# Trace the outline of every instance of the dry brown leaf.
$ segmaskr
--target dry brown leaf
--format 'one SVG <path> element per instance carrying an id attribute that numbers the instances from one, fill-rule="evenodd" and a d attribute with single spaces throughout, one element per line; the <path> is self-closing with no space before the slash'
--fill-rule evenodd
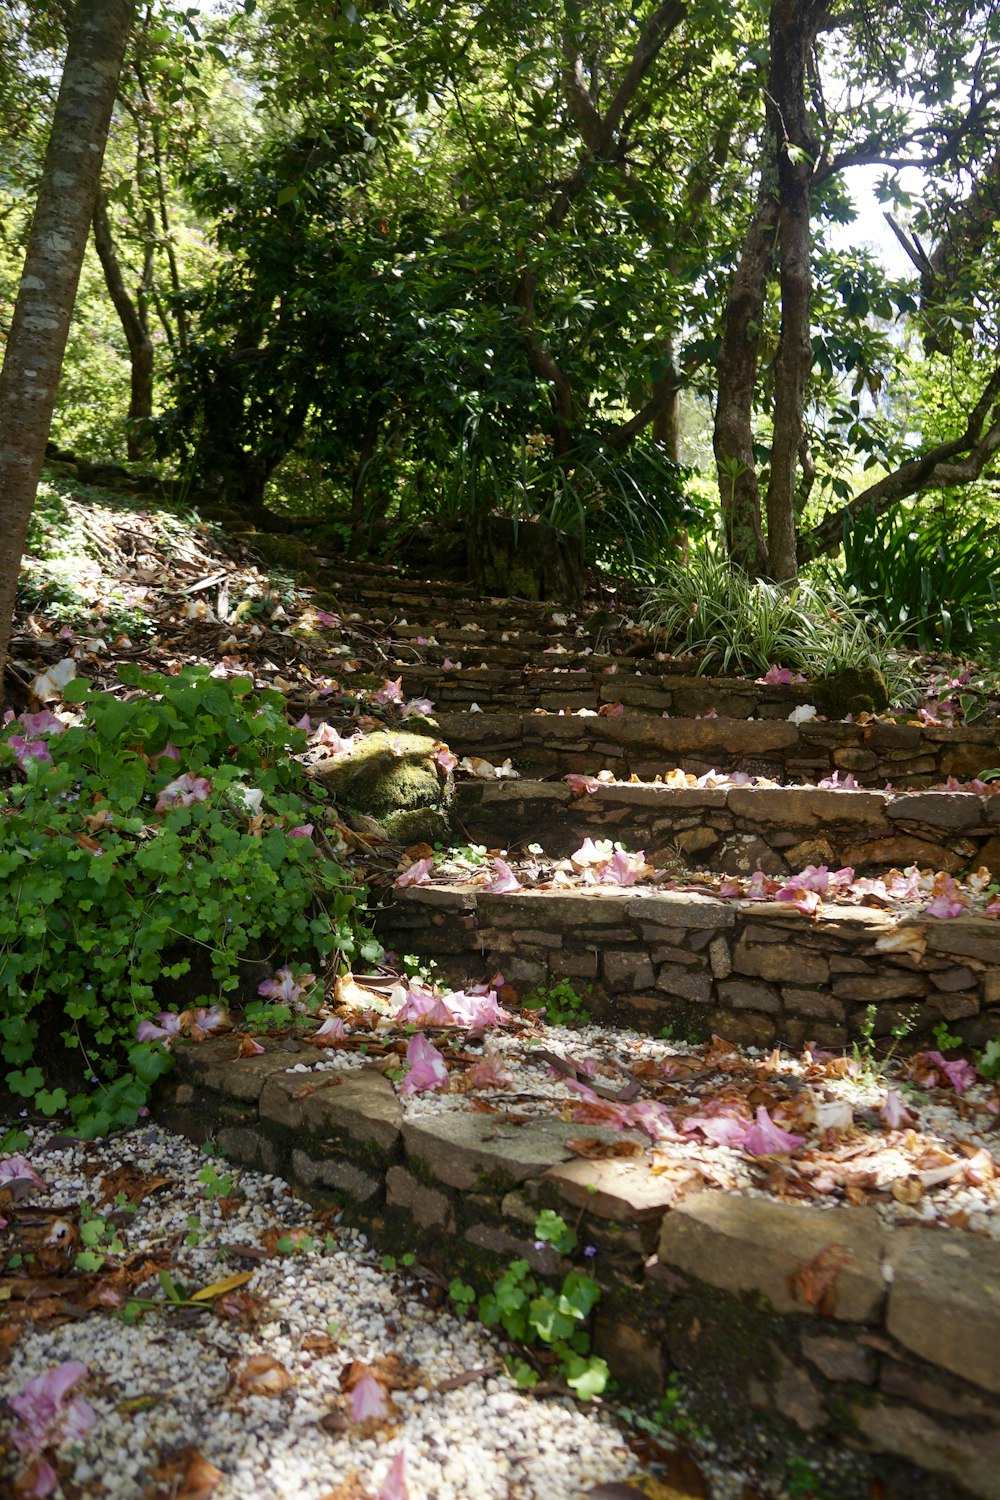
<path id="1" fill-rule="evenodd" d="M 590 1159 L 625 1158 L 638 1158 L 645 1156 L 645 1148 L 641 1142 L 627 1139 L 617 1140 L 608 1140 L 581 1138 L 565 1140 L 565 1147 L 579 1157 Z"/>
<path id="2" fill-rule="evenodd" d="M 131 1163 L 126 1163 L 101 1177 L 99 1183 L 100 1203 L 110 1202 L 122 1193 L 131 1203 L 138 1205 L 151 1194 L 162 1187 L 171 1185 L 174 1179 L 165 1176 L 157 1177 L 147 1176 L 141 1172 Z"/>
<path id="3" fill-rule="evenodd" d="M 371 1493 L 361 1482 L 359 1473 L 355 1470 L 351 1470 L 343 1482 L 331 1490 L 324 1492 L 319 1500 L 371 1500 Z M 320 1426 L 327 1430 L 331 1430 L 326 1425 L 328 1417 L 321 1419 Z M 344 1423 L 344 1427 L 336 1430 L 345 1430 L 347 1425 L 346 1419 L 341 1419 Z"/>
<path id="4" fill-rule="evenodd" d="M 198 1450 L 191 1448 L 188 1452 L 188 1459 L 182 1482 L 182 1489 L 176 1500 L 204 1500 L 218 1485 L 224 1477 L 223 1471 L 208 1461 Z"/>
<path id="5" fill-rule="evenodd" d="M 281 1362 L 268 1355 L 255 1355 L 250 1357 L 237 1373 L 237 1380 L 242 1389 L 253 1395 L 272 1396 L 280 1395 L 293 1384 L 293 1378 Z"/>
<path id="6" fill-rule="evenodd" d="M 890 1189 L 893 1199 L 899 1202 L 912 1205 L 920 1200 L 924 1193 L 924 1186 L 919 1176 L 915 1174 L 911 1174 L 905 1177 L 900 1177 L 893 1180 Z"/>
<path id="7" fill-rule="evenodd" d="M 301 1350 L 321 1357 L 338 1351 L 340 1347 L 338 1341 L 327 1334 L 311 1334 L 302 1339 Z"/>
<path id="8" fill-rule="evenodd" d="M 787 1278 L 788 1290 L 793 1299 L 804 1301 L 808 1305 L 816 1307 L 821 1316 L 833 1316 L 837 1300 L 836 1283 L 841 1272 L 853 1259 L 850 1249 L 842 1244 L 835 1243 L 825 1247 L 811 1260 L 800 1265 Z"/>

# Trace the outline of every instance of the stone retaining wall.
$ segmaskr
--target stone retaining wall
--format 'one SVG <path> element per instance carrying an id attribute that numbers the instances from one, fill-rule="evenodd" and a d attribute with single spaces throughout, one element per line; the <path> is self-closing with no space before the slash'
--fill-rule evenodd
<path id="1" fill-rule="evenodd" d="M 841 1442 L 871 1456 L 869 1476 L 837 1500 L 867 1500 L 872 1473 L 895 1495 L 932 1500 L 993 1500 L 1000 1468 L 1000 1244 L 967 1234 L 919 1228 L 887 1230 L 872 1210 L 803 1206 L 706 1190 L 682 1196 L 683 1188 L 629 1160 L 575 1158 L 564 1143 L 580 1126 L 463 1111 L 405 1119 L 392 1084 L 375 1069 L 313 1075 L 289 1070 L 314 1056 L 293 1037 L 268 1040 L 264 1056 L 235 1060 L 232 1037 L 179 1048 L 176 1072 L 160 1086 L 154 1115 L 198 1143 L 210 1138 L 235 1162 L 278 1174 L 311 1201 L 343 1203 L 346 1219 L 365 1229 L 382 1250 L 412 1253 L 447 1276 L 463 1275 L 483 1291 L 512 1258 L 523 1257 L 542 1275 L 560 1277 L 572 1264 L 534 1241 L 537 1210 L 548 1205 L 571 1217 L 581 1243 L 597 1251 L 584 1265 L 602 1287 L 594 1343 L 625 1387 L 654 1398 L 669 1371 L 679 1371 L 701 1418 L 729 1437 L 757 1412 L 786 1444 Z M 588 1138 L 607 1133 L 587 1126 Z"/>
<path id="2" fill-rule="evenodd" d="M 682 860 L 692 868 L 748 874 L 759 868 L 770 874 L 801 871 L 806 865 L 851 866 L 860 873 L 915 864 L 952 873 L 984 865 L 1000 873 L 1000 797 L 940 792 L 898 793 L 807 788 L 675 788 L 652 784 L 608 784 L 578 798 L 565 782 L 519 781 L 461 783 L 456 789 L 455 820 L 472 842 L 502 849 L 522 829 L 552 857 L 568 857 L 586 838 L 615 840 L 631 851 L 643 850 L 654 865 Z"/>
<path id="3" fill-rule="evenodd" d="M 716 710 L 717 714 L 741 720 L 760 718 L 785 720 L 796 706 L 809 701 L 809 687 L 774 686 L 750 681 L 702 678 L 689 673 L 652 671 L 606 674 L 601 667 L 553 671 L 550 665 L 520 673 L 498 666 L 474 667 L 466 663 L 461 671 L 445 671 L 429 665 L 414 666 L 403 671 L 403 691 L 407 697 L 427 695 L 440 709 L 477 703 L 482 708 L 513 708 L 525 713 L 538 707 L 553 712 L 586 709 L 597 713 L 604 706 L 620 703 L 640 713 L 695 718 Z"/>
<path id="4" fill-rule="evenodd" d="M 481 976 L 499 971 L 523 993 L 552 980 L 569 978 L 599 1021 L 633 1025 L 653 1035 L 669 1025 L 676 1034 L 705 1038 L 715 1031 L 740 1044 L 801 1046 L 807 1038 L 837 1050 L 858 1038 L 870 1004 L 876 1007 L 875 1034 L 885 1038 L 902 1023 L 916 1042 L 943 1019 L 971 1045 L 982 1045 L 1000 1031 L 1000 922 L 984 918 L 907 918 L 902 926 L 919 929 L 927 943 L 921 958 L 876 947 L 899 925 L 892 914 L 876 908 L 828 905 L 814 920 L 780 903 L 722 900 L 693 893 L 642 888 L 523 892 L 493 896 L 472 885 L 452 887 L 412 887 L 398 892 L 377 918 L 381 939 L 395 951 L 433 957 L 443 972 L 464 983 L 478 951 Z"/>
<path id="5" fill-rule="evenodd" d="M 780 782 L 816 782 L 837 772 L 851 772 L 862 786 L 882 788 L 887 781 L 900 788 L 937 786 L 951 776 L 964 781 L 1000 765 L 1000 724 L 946 728 L 883 720 L 864 725 L 825 721 L 796 725 L 786 721 L 727 719 L 676 720 L 636 714 L 594 718 L 525 713 L 464 714 L 444 712 L 436 715 L 442 737 L 457 755 L 478 754 L 497 764 L 509 756 L 521 774 L 542 777 L 610 769 L 622 780 L 634 774 L 645 781 L 676 767 L 699 776 L 710 770 L 766 775 Z"/>

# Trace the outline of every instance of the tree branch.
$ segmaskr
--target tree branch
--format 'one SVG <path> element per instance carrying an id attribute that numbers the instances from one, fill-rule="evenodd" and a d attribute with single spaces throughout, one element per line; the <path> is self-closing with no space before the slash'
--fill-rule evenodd
<path id="1" fill-rule="evenodd" d="M 988 463 L 1000 449 L 1000 366 L 997 366 L 969 418 L 965 430 L 959 437 L 935 446 L 926 453 L 905 463 L 854 498 L 849 504 L 828 514 L 812 531 L 800 539 L 800 550 L 804 559 L 835 552 L 841 543 L 844 524 L 869 508 L 878 516 L 902 500 L 928 489 L 940 489 L 968 484 L 979 478 Z"/>

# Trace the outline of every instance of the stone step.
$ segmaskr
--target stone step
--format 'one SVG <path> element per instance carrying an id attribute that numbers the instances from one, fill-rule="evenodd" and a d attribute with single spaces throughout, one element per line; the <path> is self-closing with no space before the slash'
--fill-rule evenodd
<path id="1" fill-rule="evenodd" d="M 574 615 L 573 607 L 550 601 L 540 601 L 479 594 L 470 583 L 448 579 L 422 577 L 387 567 L 357 564 L 350 566 L 326 559 L 321 562 L 320 570 L 324 586 L 340 590 L 346 596 L 371 603 L 381 599 L 419 603 L 440 599 L 464 602 L 470 609 L 482 606 L 544 617 L 556 613 Z M 599 610 L 617 618 L 634 618 L 641 602 L 638 592 L 628 587 L 618 588 L 598 582 L 591 586 L 582 606 L 576 613 L 581 617 Z"/>
<path id="2" fill-rule="evenodd" d="M 345 1222 L 363 1229 L 382 1253 L 411 1254 L 449 1279 L 458 1273 L 482 1292 L 518 1257 L 553 1286 L 572 1269 L 597 1279 L 601 1291 L 593 1342 L 627 1392 L 643 1400 L 659 1398 L 670 1370 L 707 1403 L 703 1415 L 724 1443 L 737 1411 L 742 1433 L 752 1412 L 762 1412 L 769 1440 L 794 1453 L 804 1440 L 875 1455 L 875 1473 L 855 1471 L 841 1500 L 879 1494 L 935 1500 L 995 1500 L 1000 1428 L 1000 1244 L 988 1237 L 939 1225 L 889 1224 L 874 1207 L 780 1201 L 772 1192 L 728 1191 L 696 1171 L 664 1171 L 638 1133 L 515 1112 L 502 1095 L 485 1114 L 460 1095 L 418 1115 L 381 1072 L 362 1066 L 319 1075 L 339 1087 L 304 1087 L 302 1044 L 295 1038 L 265 1037 L 262 1056 L 235 1057 L 231 1036 L 177 1048 L 176 1070 L 159 1084 L 153 1103 L 155 1119 L 198 1143 L 213 1139 L 233 1162 L 278 1175 L 299 1195 L 319 1205 L 336 1205 Z M 540 1209 L 559 1211 L 574 1228 L 578 1248 L 564 1257 L 534 1235 Z M 627 1144 L 636 1155 L 591 1158 L 574 1154 L 573 1137 L 597 1147 Z"/>
<path id="3" fill-rule="evenodd" d="M 795 707 L 808 701 L 808 686 L 774 686 L 740 679 L 715 679 L 653 669 L 649 664 L 638 671 L 623 663 L 617 672 L 606 673 L 601 665 L 570 670 L 541 666 L 471 665 L 464 660 L 461 670 L 447 670 L 429 663 L 407 665 L 403 671 L 403 691 L 407 697 L 428 696 L 442 711 L 477 702 L 481 708 L 515 709 L 524 713 L 540 707 L 550 712 L 588 710 L 594 712 L 619 703 L 640 713 L 693 719 L 710 713 L 744 720 L 750 718 L 786 719 Z"/>
<path id="4" fill-rule="evenodd" d="M 454 630 L 466 625 L 478 625 L 481 629 L 498 635 L 508 629 L 517 629 L 552 637 L 564 632 L 587 634 L 618 629 L 622 618 L 561 610 L 500 599 L 479 599 L 456 594 L 453 589 L 425 596 L 420 594 L 407 595 L 383 591 L 361 591 L 324 588 L 320 607 L 345 616 L 356 613 L 372 623 L 405 620 L 424 625 L 432 621 L 448 621 Z"/>
<path id="5" fill-rule="evenodd" d="M 619 841 L 628 851 L 644 851 L 649 864 L 674 866 L 678 859 L 692 868 L 748 875 L 758 868 L 771 875 L 796 873 L 808 865 L 851 866 L 861 875 L 914 864 L 954 873 L 986 866 L 1000 873 L 1000 796 L 938 790 L 900 793 L 808 787 L 677 787 L 648 783 L 605 783 L 579 797 L 566 782 L 520 780 L 460 782 L 456 788 L 455 821 L 467 841 L 493 848 L 517 849 L 536 842 L 555 859 L 569 856 L 587 838 Z"/>
<path id="6" fill-rule="evenodd" d="M 464 983 L 473 964 L 484 979 L 499 971 L 523 993 L 566 978 L 581 992 L 597 1022 L 706 1038 L 715 1032 L 738 1044 L 800 1048 L 807 1039 L 837 1050 L 862 1037 L 870 1006 L 875 1006 L 874 1035 L 886 1039 L 901 1025 L 908 1028 L 907 1047 L 927 1039 L 942 1019 L 970 1045 L 982 1046 L 1000 1031 L 1000 922 L 968 913 L 949 921 L 858 905 L 825 903 L 813 918 L 783 903 L 725 899 L 698 892 L 657 887 L 598 887 L 491 894 L 473 884 L 434 884 L 397 889 L 377 919 L 381 939 L 393 950 L 433 958 L 443 973 Z M 893 945 L 900 927 L 918 932 L 904 949 Z"/>
<path id="7" fill-rule="evenodd" d="M 780 720 L 712 719 L 666 719 L 630 710 L 606 717 L 533 713 L 437 713 L 440 735 L 458 756 L 479 755 L 497 765 L 509 757 L 522 775 L 539 778 L 560 777 L 567 772 L 593 774 L 606 769 L 623 781 L 634 775 L 647 781 L 677 768 L 699 776 L 713 770 L 766 776 L 780 782 L 814 782 L 849 771 L 863 787 L 936 787 L 951 777 L 965 782 L 1000 764 L 1000 726 L 996 724 L 948 727 L 882 720 L 863 725 L 821 721 L 798 724 Z"/>

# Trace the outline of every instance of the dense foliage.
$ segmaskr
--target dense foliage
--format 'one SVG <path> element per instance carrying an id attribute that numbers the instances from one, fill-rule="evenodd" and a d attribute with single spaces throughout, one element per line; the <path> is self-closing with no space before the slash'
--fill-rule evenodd
<path id="1" fill-rule="evenodd" d="M 244 0 L 201 11 L 152 0 L 135 25 L 119 103 L 55 430 L 57 437 L 102 453 L 159 454 L 189 488 L 250 509 L 325 515 L 356 550 L 428 520 L 454 529 L 479 510 L 541 516 L 581 537 L 592 560 L 652 568 L 675 554 L 683 532 L 724 530 L 731 556 L 749 576 L 794 577 L 797 560 L 836 550 L 861 513 L 914 507 L 918 534 L 923 495 L 970 485 L 988 514 L 999 418 L 994 150 L 1000 35 L 997 13 L 949 0 L 931 38 L 924 8 L 904 0 L 828 14 L 809 0 L 605 6 L 590 0 L 464 0 L 443 10 L 430 0 L 361 0 L 331 9 L 307 0 Z M 5 47 L 0 94 L 0 293 L 12 290 L 38 167 L 44 117 L 64 42 L 59 20 L 0 5 Z M 872 183 L 907 258 L 866 247 L 878 210 L 857 216 Z"/>
<path id="2" fill-rule="evenodd" d="M 0 879 L 8 896 L 0 913 L 0 1036 L 7 1086 L 50 1114 L 67 1106 L 83 1134 L 97 1134 L 134 1119 L 150 1085 L 170 1061 L 156 1043 L 135 1043 L 136 1025 L 169 1000 L 191 1007 L 210 1006 L 239 990 L 244 962 L 351 955 L 367 940 L 358 926 L 358 893 L 339 864 L 319 851 L 319 811 L 289 750 L 305 744 L 300 731 L 289 730 L 279 693 L 254 694 L 249 679 L 213 680 L 206 669 L 189 667 L 173 677 L 121 667 L 124 697 L 71 682 L 66 695 L 81 706 L 80 721 L 68 728 L 47 711 L 11 721 L 0 741 Z"/>

